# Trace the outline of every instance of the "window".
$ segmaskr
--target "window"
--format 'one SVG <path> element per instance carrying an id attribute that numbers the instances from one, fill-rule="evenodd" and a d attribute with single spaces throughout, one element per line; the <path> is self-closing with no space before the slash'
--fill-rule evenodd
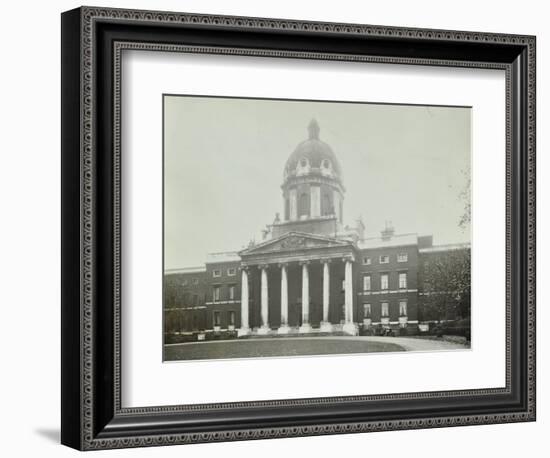
<path id="1" fill-rule="evenodd" d="M 387 302 L 382 302 L 381 305 L 381 317 L 389 317 L 389 303 Z"/>
<path id="2" fill-rule="evenodd" d="M 198 294 L 193 294 L 193 305 L 196 306 L 197 306 L 199 301 L 199 297 Z"/>
<path id="3" fill-rule="evenodd" d="M 399 288 L 402 289 L 406 289 L 407 287 L 407 273 L 403 272 L 399 273 Z"/>
<path id="4" fill-rule="evenodd" d="M 379 259 L 379 263 L 381 264 L 385 264 L 389 263 L 389 256 L 387 255 L 380 255 Z"/>
<path id="5" fill-rule="evenodd" d="M 220 287 L 218 286 L 214 286 L 213 289 L 213 301 L 216 302 L 220 300 Z"/>
<path id="6" fill-rule="evenodd" d="M 229 294 L 229 300 L 234 300 L 235 298 L 235 287 L 234 285 L 230 285 L 228 288 Z"/>
<path id="7" fill-rule="evenodd" d="M 324 168 L 326 169 L 330 168 L 330 162 L 326 159 L 322 161 L 324 162 L 322 163 Z"/>
<path id="8" fill-rule="evenodd" d="M 322 200 L 322 215 L 324 216 L 329 215 L 333 215 L 334 211 L 329 194 L 324 194 Z"/>
<path id="9" fill-rule="evenodd" d="M 229 311 L 229 316 L 228 318 L 229 322 L 228 321 L 229 326 L 235 326 L 236 319 L 235 311 Z"/>
<path id="10" fill-rule="evenodd" d="M 299 198 L 299 204 L 298 213 L 300 217 L 307 216 L 309 215 L 310 208 L 310 204 L 309 197 L 307 193 L 302 193 Z"/>
<path id="11" fill-rule="evenodd" d="M 402 316 L 407 316 L 407 301 L 404 300 L 399 302 L 399 315 Z"/>
<path id="12" fill-rule="evenodd" d="M 302 158 L 300 161 L 300 166 L 304 168 L 307 166 L 307 160 L 306 158 Z"/>
<path id="13" fill-rule="evenodd" d="M 371 258 L 369 257 L 363 257 L 363 265 L 371 265 Z"/>
<path id="14" fill-rule="evenodd" d="M 187 286 L 188 282 L 187 279 L 184 279 L 182 282 L 182 286 Z"/>
<path id="15" fill-rule="evenodd" d="M 389 274 L 381 274 L 380 278 L 381 282 L 381 290 L 388 290 L 389 286 Z"/>
<path id="16" fill-rule="evenodd" d="M 200 284 L 199 283 L 199 279 L 198 278 L 194 278 L 193 280 L 193 284 L 196 285 Z"/>
<path id="17" fill-rule="evenodd" d="M 408 260 L 408 253 L 398 253 L 397 257 L 397 261 L 400 262 L 407 262 Z"/>
<path id="18" fill-rule="evenodd" d="M 363 303 L 364 317 L 365 318 L 370 318 L 371 316 L 371 304 L 369 303 L 365 303 L 364 305 Z"/>
<path id="19" fill-rule="evenodd" d="M 221 313 L 218 311 L 214 311 L 213 316 L 213 324 L 216 328 L 217 327 L 221 326 Z"/>
<path id="20" fill-rule="evenodd" d="M 363 291 L 370 291 L 371 289 L 371 277 L 370 275 L 366 275 L 364 276 L 363 277 Z"/>
<path id="21" fill-rule="evenodd" d="M 230 276 L 235 276 L 236 274 L 236 269 L 234 268 L 229 268 L 227 271 L 227 275 Z"/>
<path id="22" fill-rule="evenodd" d="M 221 275 L 221 270 L 217 269 L 216 269 L 214 270 L 213 271 L 213 277 L 220 277 Z"/>

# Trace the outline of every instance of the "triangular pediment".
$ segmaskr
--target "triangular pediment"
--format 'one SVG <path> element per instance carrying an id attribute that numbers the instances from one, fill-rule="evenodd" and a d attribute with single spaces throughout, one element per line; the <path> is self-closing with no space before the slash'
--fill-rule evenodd
<path id="1" fill-rule="evenodd" d="M 349 246 L 350 242 L 339 240 L 333 238 L 298 232 L 290 232 L 275 239 L 269 240 L 256 245 L 251 246 L 239 253 L 242 256 L 264 254 L 279 252 L 305 250 L 336 247 Z"/>

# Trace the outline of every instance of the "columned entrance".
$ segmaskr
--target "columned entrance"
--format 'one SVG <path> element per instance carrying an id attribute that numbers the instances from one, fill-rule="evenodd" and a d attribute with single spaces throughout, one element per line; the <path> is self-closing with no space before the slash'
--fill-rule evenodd
<path id="1" fill-rule="evenodd" d="M 353 319 L 353 255 L 325 257 L 297 260 L 274 259 L 254 265 L 249 261 L 241 267 L 241 324 L 238 335 L 305 334 L 316 332 L 327 333 L 341 331 L 346 334 L 357 335 L 358 328 Z M 338 326 L 341 303 L 344 303 L 344 324 Z M 344 285 L 343 290 L 336 285 Z"/>

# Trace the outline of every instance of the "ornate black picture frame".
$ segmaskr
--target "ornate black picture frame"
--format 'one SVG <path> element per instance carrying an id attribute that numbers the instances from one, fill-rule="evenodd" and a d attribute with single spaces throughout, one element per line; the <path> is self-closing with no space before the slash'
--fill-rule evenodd
<path id="1" fill-rule="evenodd" d="M 62 14 L 62 444 L 83 450 L 392 430 L 510 422 L 535 421 L 535 37 L 530 36 L 314 22 L 82 7 Z M 131 408 L 121 407 L 120 299 L 121 258 L 120 117 L 120 57 L 124 49 L 312 59 L 498 69 L 506 71 L 506 193 L 507 199 L 506 226 L 506 387 L 490 389 L 326 398 Z"/>

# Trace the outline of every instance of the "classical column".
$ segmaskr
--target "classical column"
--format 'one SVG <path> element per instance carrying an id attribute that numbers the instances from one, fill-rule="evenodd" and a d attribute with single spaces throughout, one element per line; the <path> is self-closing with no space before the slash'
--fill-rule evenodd
<path id="1" fill-rule="evenodd" d="M 241 271 L 241 325 L 238 331 L 238 337 L 246 335 L 250 334 L 249 321 L 249 300 L 248 277 L 248 267 L 243 267 Z"/>
<path id="2" fill-rule="evenodd" d="M 352 260 L 348 258 L 344 258 L 345 266 L 345 323 L 343 327 L 344 333 L 352 335 L 358 335 L 358 329 L 357 325 L 353 321 L 353 301 Z"/>
<path id="3" fill-rule="evenodd" d="M 330 259 L 326 259 L 321 261 L 323 266 L 323 319 L 320 328 L 322 332 L 332 332 L 332 325 L 329 319 L 329 313 L 330 291 Z"/>
<path id="4" fill-rule="evenodd" d="M 299 329 L 299 333 L 307 333 L 311 331 L 311 326 L 309 322 L 309 278 L 308 261 L 301 262 L 302 268 L 302 324 Z"/>
<path id="5" fill-rule="evenodd" d="M 268 278 L 267 265 L 263 265 L 259 267 L 261 271 L 261 326 L 258 330 L 258 334 L 266 334 L 269 332 L 268 315 L 268 303 L 269 299 L 268 290 Z"/>
<path id="6" fill-rule="evenodd" d="M 281 325 L 278 330 L 278 334 L 287 334 L 290 330 L 288 323 L 288 289 L 287 268 L 287 264 L 281 263 L 279 265 L 281 269 Z"/>

